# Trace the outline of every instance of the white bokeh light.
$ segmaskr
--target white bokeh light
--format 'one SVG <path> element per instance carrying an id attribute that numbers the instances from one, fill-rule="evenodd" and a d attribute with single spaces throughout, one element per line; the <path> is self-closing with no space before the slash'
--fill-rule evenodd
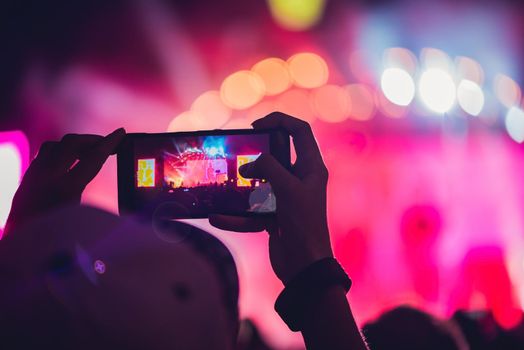
<path id="1" fill-rule="evenodd" d="M 462 80 L 459 84 L 457 90 L 457 100 L 462 109 L 467 113 L 474 116 L 478 116 L 482 110 L 484 105 L 484 94 L 480 86 L 476 83 L 470 80 Z"/>
<path id="2" fill-rule="evenodd" d="M 455 101 L 456 95 L 456 87 L 450 74 L 441 69 L 436 68 L 432 68 L 425 71 L 422 75 L 419 82 L 419 94 L 424 104 L 432 111 L 441 114 L 448 112 L 452 107 Z"/>
<path id="3" fill-rule="evenodd" d="M 518 143 L 522 143 L 524 140 L 524 111 L 517 107 L 511 107 L 508 111 L 506 115 L 505 122 L 506 129 L 511 138 Z"/>
<path id="4" fill-rule="evenodd" d="M 410 74 L 404 70 L 399 68 L 386 68 L 382 74 L 381 79 L 381 87 L 386 98 L 395 104 L 403 106 L 410 104 L 414 97 L 415 93 L 415 84 Z"/>
<path id="5" fill-rule="evenodd" d="M 11 206 L 12 199 L 18 187 L 21 175 L 21 157 L 17 148 L 12 143 L 8 143 L 0 145 L 0 163 L 2 167 L 2 181 L 0 181 L 0 229 L 4 228 Z M 1 238 L 1 231 L 0 236 Z"/>

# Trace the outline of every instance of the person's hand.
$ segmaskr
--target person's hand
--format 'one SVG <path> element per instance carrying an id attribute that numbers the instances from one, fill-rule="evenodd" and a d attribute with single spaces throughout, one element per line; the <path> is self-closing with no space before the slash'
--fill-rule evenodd
<path id="1" fill-rule="evenodd" d="M 113 154 L 125 135 L 125 130 L 120 128 L 106 136 L 92 135 L 66 134 L 60 142 L 51 141 L 43 143 L 36 157 L 29 167 L 14 197 L 11 210 L 5 228 L 6 235 L 16 226 L 51 209 L 71 203 L 80 203 L 82 193 L 86 186 L 97 174 L 109 156 Z"/>
<path id="2" fill-rule="evenodd" d="M 320 259 L 333 256 L 330 241 L 326 213 L 326 188 L 328 177 L 328 172 L 309 124 L 303 121 L 276 111 L 252 124 L 255 129 L 262 129 L 282 127 L 292 136 L 297 155 L 297 159 L 290 172 L 283 167 L 274 157 L 268 154 L 263 154 L 255 161 L 242 166 L 239 170 L 242 176 L 248 178 L 263 178 L 269 181 L 275 193 L 277 205 L 277 210 L 275 219 L 259 218 L 249 218 L 219 215 L 210 216 L 210 223 L 215 227 L 226 230 L 244 232 L 254 232 L 267 230 L 270 235 L 269 240 L 270 260 L 275 273 L 285 284 L 300 271 L 312 263 Z"/>

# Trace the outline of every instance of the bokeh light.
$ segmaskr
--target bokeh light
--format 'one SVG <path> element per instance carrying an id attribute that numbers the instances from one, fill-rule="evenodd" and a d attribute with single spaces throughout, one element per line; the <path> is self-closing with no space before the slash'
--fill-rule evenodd
<path id="1" fill-rule="evenodd" d="M 191 106 L 191 109 L 194 113 L 193 118 L 201 118 L 194 123 L 200 125 L 205 125 L 206 128 L 213 129 L 222 127 L 229 119 L 232 113 L 231 109 L 223 103 L 219 92 L 215 90 L 205 92 L 195 99 Z"/>
<path id="2" fill-rule="evenodd" d="M 438 69 L 443 70 L 447 72 L 451 71 L 452 66 L 452 62 L 450 58 L 444 51 L 434 48 L 422 48 L 420 55 L 420 60 L 423 68 L 428 69 Z"/>
<path id="3" fill-rule="evenodd" d="M 494 79 L 494 91 L 496 96 L 501 103 L 508 108 L 515 106 L 520 104 L 521 94 L 521 90 L 518 84 L 512 79 L 506 75 L 502 74 L 497 74 Z"/>
<path id="4" fill-rule="evenodd" d="M 21 157 L 16 147 L 10 143 L 3 144 L 0 144 L 0 163 L 2 166 L 2 181 L 0 181 L 0 230 L 4 229 L 11 206 L 11 202 L 19 184 L 21 176 Z M 1 237 L 1 231 L 0 232 L 0 239 Z"/>
<path id="5" fill-rule="evenodd" d="M 197 123 L 201 119 L 197 117 L 195 112 L 191 111 L 184 111 L 178 115 L 172 120 L 168 126 L 167 130 L 168 132 L 191 131 L 198 130 L 199 126 Z"/>
<path id="6" fill-rule="evenodd" d="M 521 144 L 524 140 L 524 112 L 521 108 L 517 107 L 511 107 L 508 111 L 506 115 L 505 122 L 506 129 L 511 138 L 515 141 Z"/>
<path id="7" fill-rule="evenodd" d="M 256 73 L 261 77 L 265 84 L 266 94 L 270 96 L 281 93 L 290 87 L 292 83 L 291 77 L 287 66 L 287 62 L 278 58 L 268 58 L 259 62 L 253 66 L 252 71 Z"/>
<path id="8" fill-rule="evenodd" d="M 0 132 L 0 164 L 1 168 L 0 195 L 0 240 L 2 237 L 4 228 L 11 208 L 12 200 L 21 180 L 29 161 L 29 146 L 28 141 L 24 133 L 20 131 L 11 131 L 7 132 Z"/>
<path id="9" fill-rule="evenodd" d="M 459 84 L 457 88 L 457 99 L 458 103 L 465 112 L 469 114 L 474 116 L 478 116 L 482 110 L 484 105 L 484 94 L 480 86 L 476 83 L 470 80 L 462 80 Z"/>
<path id="10" fill-rule="evenodd" d="M 299 31 L 308 29 L 318 23 L 322 17 L 324 11 L 326 0 L 268 0 L 270 12 L 274 20 L 283 28 L 294 31 Z"/>
<path id="11" fill-rule="evenodd" d="M 456 88 L 453 80 L 449 73 L 441 69 L 436 68 L 432 68 L 425 71 L 422 75 L 419 82 L 419 95 L 426 106 L 432 111 L 441 114 L 448 112 L 452 107 L 455 101 L 456 95 Z"/>
<path id="12" fill-rule="evenodd" d="M 248 126 L 254 121 L 263 117 L 277 110 L 275 103 L 276 102 L 272 100 L 266 101 L 262 101 L 251 108 L 247 112 L 242 118 L 242 119 L 246 120 Z"/>
<path id="13" fill-rule="evenodd" d="M 476 61 L 468 57 L 460 56 L 455 59 L 456 77 L 460 80 L 464 79 L 465 80 L 469 80 L 481 86 L 484 81 L 484 73 L 482 68 L 480 64 Z"/>
<path id="14" fill-rule="evenodd" d="M 304 88 L 314 88 L 322 86 L 327 82 L 329 75 L 328 67 L 323 58 L 316 54 L 312 53 L 300 53 L 295 55 L 294 55 L 288 59 L 289 69 L 291 75 L 296 86 Z"/>
<path id="15" fill-rule="evenodd" d="M 356 120 L 362 121 L 371 119 L 374 115 L 375 111 L 374 92 L 369 86 L 362 84 L 351 84 L 344 87 L 349 97 L 350 102 L 349 118 Z"/>
<path id="16" fill-rule="evenodd" d="M 381 113 L 383 115 L 390 118 L 395 119 L 401 118 L 405 116 L 409 107 L 392 103 L 384 94 L 383 91 L 379 90 L 380 91 L 376 91 L 375 99 L 377 108 Z"/>
<path id="17" fill-rule="evenodd" d="M 347 93 L 342 87 L 329 84 L 318 88 L 312 91 L 312 96 L 314 109 L 318 118 L 326 122 L 333 123 L 341 122 L 348 118 L 351 105 L 351 102 Z"/>
<path id="18" fill-rule="evenodd" d="M 275 103 L 275 110 L 291 115 L 309 122 L 311 123 L 315 120 L 315 116 L 311 107 L 310 94 L 306 91 L 299 89 L 292 89 L 285 92 L 278 97 Z"/>
<path id="19" fill-rule="evenodd" d="M 262 99 L 265 93 L 265 85 L 263 79 L 257 74 L 251 71 L 243 70 L 234 73 L 227 77 L 223 82 L 220 89 L 220 95 L 223 102 L 228 107 L 241 110 L 246 109 L 254 105 Z"/>
<path id="20" fill-rule="evenodd" d="M 399 68 L 407 72 L 412 75 L 415 74 L 417 67 L 417 59 L 415 55 L 408 49 L 397 47 L 385 49 L 383 56 L 383 63 L 385 68 Z"/>
<path id="21" fill-rule="evenodd" d="M 401 68 L 388 68 L 384 70 L 381 79 L 381 87 L 384 94 L 390 101 L 398 105 L 405 106 L 411 103 L 415 95 L 415 84 L 410 74 Z"/>

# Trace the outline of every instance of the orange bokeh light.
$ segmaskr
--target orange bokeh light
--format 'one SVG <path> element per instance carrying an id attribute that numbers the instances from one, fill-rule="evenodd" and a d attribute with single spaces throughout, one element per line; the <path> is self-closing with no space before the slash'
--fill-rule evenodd
<path id="1" fill-rule="evenodd" d="M 256 73 L 261 77 L 265 84 L 266 90 L 266 94 L 270 96 L 279 94 L 285 91 L 291 86 L 292 82 L 291 76 L 288 69 L 288 64 L 284 60 L 277 58 L 268 58 L 259 62 L 253 66 L 252 71 Z"/>
<path id="2" fill-rule="evenodd" d="M 313 105 L 318 118 L 326 122 L 333 123 L 341 122 L 348 118 L 350 110 L 352 104 L 349 95 L 343 87 L 329 84 L 318 88 L 313 91 L 312 92 Z"/>
<path id="3" fill-rule="evenodd" d="M 328 67 L 323 58 L 313 53 L 301 53 L 294 55 L 288 59 L 289 69 L 290 73 L 295 85 L 304 88 L 314 88 L 322 86 L 327 82 L 329 75 Z"/>
<path id="4" fill-rule="evenodd" d="M 311 107 L 310 96 L 308 92 L 300 89 L 292 89 L 287 91 L 279 96 L 275 103 L 275 110 L 279 111 L 286 114 L 299 118 L 306 121 L 310 123 L 315 120 L 315 116 Z"/>
<path id="5" fill-rule="evenodd" d="M 256 73 L 251 71 L 243 70 L 229 75 L 223 82 L 220 89 L 220 95 L 223 102 L 228 107 L 241 110 L 246 109 L 254 105 L 262 99 L 265 93 L 265 85 L 263 79 Z"/>
<path id="6" fill-rule="evenodd" d="M 198 123 L 199 119 L 193 111 L 184 111 L 173 119 L 170 123 L 167 129 L 168 132 L 188 131 L 192 131 L 200 129 L 202 127 Z"/>
<path id="7" fill-rule="evenodd" d="M 229 119 L 232 113 L 231 109 L 222 102 L 219 91 L 212 90 L 203 93 L 196 99 L 191 106 L 191 110 L 193 111 L 193 118 L 197 118 L 200 119 L 194 123 L 206 126 L 204 128 L 213 129 L 222 127 Z"/>
<path id="8" fill-rule="evenodd" d="M 276 108 L 274 101 L 262 101 L 248 110 L 244 118 L 247 121 L 248 125 L 249 125 L 256 120 L 266 116 L 267 115 L 277 110 L 277 106 Z"/>
<path id="9" fill-rule="evenodd" d="M 351 107 L 349 113 L 349 118 L 356 120 L 368 120 L 374 117 L 375 109 L 374 92 L 369 86 L 362 84 L 353 84 L 345 86 L 345 89 L 348 95 L 351 102 Z"/>

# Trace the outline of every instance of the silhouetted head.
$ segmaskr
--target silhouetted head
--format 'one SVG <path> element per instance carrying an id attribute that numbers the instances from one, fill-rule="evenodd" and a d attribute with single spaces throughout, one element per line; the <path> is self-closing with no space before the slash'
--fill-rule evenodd
<path id="1" fill-rule="evenodd" d="M 402 306 L 382 314 L 376 321 L 366 324 L 363 329 L 363 333 L 371 350 L 394 349 L 413 350 L 417 349 L 432 350 L 466 350 L 468 347 L 459 329 L 453 324 L 449 322 L 440 320 L 422 311 L 406 306 Z"/>
<path id="2" fill-rule="evenodd" d="M 0 243 L 0 339 L 14 349 L 19 348 L 90 349 L 94 348 L 143 349 L 233 349 L 238 331 L 238 277 L 233 259 L 227 248 L 216 238 L 198 228 L 178 223 L 167 223 L 160 228 L 141 224 L 131 219 L 122 218 L 94 208 L 76 206 L 59 210 L 38 219 L 14 232 Z"/>

